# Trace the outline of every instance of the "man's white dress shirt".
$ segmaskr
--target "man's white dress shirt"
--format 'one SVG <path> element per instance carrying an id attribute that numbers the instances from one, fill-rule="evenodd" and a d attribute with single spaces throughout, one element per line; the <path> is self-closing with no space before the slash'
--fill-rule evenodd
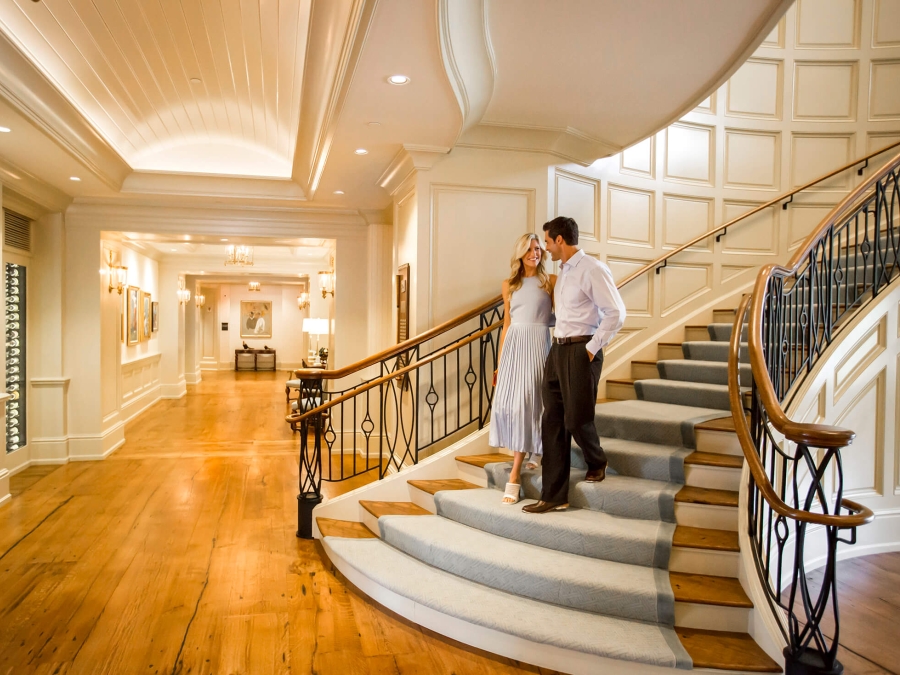
<path id="1" fill-rule="evenodd" d="M 594 355 L 607 345 L 622 326 L 626 317 L 626 309 L 607 265 L 586 254 L 580 250 L 566 262 L 561 265 L 554 292 L 556 323 L 554 334 L 556 338 L 594 335 L 586 345 L 587 350 Z"/>

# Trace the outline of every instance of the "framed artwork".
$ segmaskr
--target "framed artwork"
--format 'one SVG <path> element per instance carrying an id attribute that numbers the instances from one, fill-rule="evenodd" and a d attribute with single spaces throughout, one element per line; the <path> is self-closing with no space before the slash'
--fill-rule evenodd
<path id="1" fill-rule="evenodd" d="M 152 318 L 151 316 L 152 312 L 151 295 L 148 293 L 142 293 L 141 324 L 141 341 L 149 340 L 151 336 Z"/>
<path id="2" fill-rule="evenodd" d="M 153 333 L 158 332 L 159 328 L 159 302 L 152 302 L 152 316 L 151 329 Z"/>
<path id="3" fill-rule="evenodd" d="M 140 332 L 141 292 L 138 287 L 128 286 L 126 293 L 126 341 L 129 346 L 137 344 L 141 338 Z"/>
<path id="4" fill-rule="evenodd" d="M 240 338 L 272 338 L 272 301 L 241 301 L 240 316 Z"/>

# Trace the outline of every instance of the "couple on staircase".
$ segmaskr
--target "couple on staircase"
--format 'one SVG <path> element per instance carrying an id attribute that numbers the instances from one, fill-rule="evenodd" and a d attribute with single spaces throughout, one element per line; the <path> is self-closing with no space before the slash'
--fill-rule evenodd
<path id="1" fill-rule="evenodd" d="M 511 264 L 511 276 L 501 285 L 505 312 L 498 356 L 499 364 L 492 410 L 490 445 L 516 452 L 502 502 L 511 505 L 520 500 L 521 470 L 526 453 L 542 458 L 542 489 L 540 501 L 522 507 L 527 513 L 543 513 L 568 507 L 571 439 L 582 448 L 588 468 L 585 481 L 599 482 L 605 479 L 607 460 L 594 424 L 594 412 L 603 361 L 603 349 L 622 326 L 627 312 L 608 267 L 578 248 L 578 226 L 572 218 L 560 216 L 543 225 L 545 250 L 536 234 L 525 234 L 517 240 Z M 543 263 L 547 253 L 561 264 L 559 276 L 546 274 Z M 555 310 L 555 328 L 552 340 L 549 333 Z"/>

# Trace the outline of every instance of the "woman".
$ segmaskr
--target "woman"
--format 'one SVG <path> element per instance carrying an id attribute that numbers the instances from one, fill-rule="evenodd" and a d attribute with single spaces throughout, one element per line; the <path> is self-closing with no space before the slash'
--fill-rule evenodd
<path id="1" fill-rule="evenodd" d="M 491 446 L 507 448 L 515 452 L 513 465 L 503 498 L 503 504 L 514 504 L 519 500 L 522 463 L 526 453 L 538 458 L 542 453 L 541 430 L 541 387 L 544 364 L 550 349 L 549 329 L 552 324 L 552 297 L 556 276 L 547 274 L 544 268 L 545 253 L 537 234 L 525 234 L 516 241 L 511 262 L 511 275 L 501 286 L 505 313 L 498 354 L 499 364 L 492 408 L 489 442 Z"/>

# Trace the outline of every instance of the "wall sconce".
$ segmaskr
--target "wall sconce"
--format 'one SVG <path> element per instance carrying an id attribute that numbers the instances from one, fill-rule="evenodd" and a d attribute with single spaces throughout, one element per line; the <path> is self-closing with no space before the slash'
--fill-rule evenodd
<path id="1" fill-rule="evenodd" d="M 205 296 L 202 294 L 196 294 L 195 297 L 195 303 L 198 308 L 202 307 L 205 302 Z"/>
<path id="2" fill-rule="evenodd" d="M 253 292 L 257 292 L 261 291 L 261 287 L 260 282 L 252 281 L 248 283 L 249 291 Z"/>
<path id="3" fill-rule="evenodd" d="M 121 295 L 127 282 L 127 267 L 116 265 L 115 262 L 114 251 L 107 249 L 107 259 L 109 271 L 109 281 L 108 292 L 111 293 L 114 289 Z"/>
<path id="4" fill-rule="evenodd" d="M 302 311 L 310 306 L 310 300 L 308 292 L 303 292 L 297 297 L 298 309 Z"/>
<path id="5" fill-rule="evenodd" d="M 191 295 L 189 290 L 185 288 L 185 282 L 183 278 L 179 278 L 179 290 L 177 291 L 177 295 L 179 302 L 182 306 L 189 302 Z"/>
<path id="6" fill-rule="evenodd" d="M 334 298 L 334 272 L 330 271 L 320 271 L 318 274 L 318 281 L 322 296 L 323 299 L 327 297 L 330 293 Z"/>

